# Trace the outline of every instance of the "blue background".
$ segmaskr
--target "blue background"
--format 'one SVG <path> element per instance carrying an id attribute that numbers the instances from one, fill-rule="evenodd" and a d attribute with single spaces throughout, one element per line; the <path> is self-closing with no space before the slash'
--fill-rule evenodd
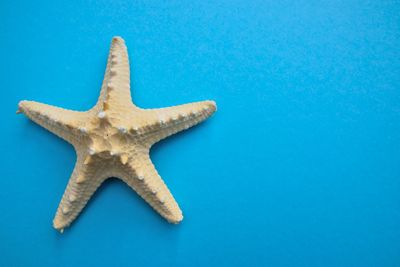
<path id="1" fill-rule="evenodd" d="M 396 1 L 224 1 L 209 3 L 205 1 L 63 1 L 4 1 L 0 1 L 0 80 L 2 99 L 1 109 L 0 256 L 0 266 L 344 266 L 400 266 L 400 3 Z M 115 35 L 123 36 L 128 46 L 132 70 L 132 96 L 138 105 L 145 108 L 162 107 L 206 99 L 216 100 L 219 110 L 211 119 L 199 126 L 159 143 L 151 152 L 152 159 L 183 210 L 185 218 L 181 225 L 169 225 L 128 187 L 117 179 L 109 179 L 94 196 L 75 223 L 61 235 L 52 228 L 52 220 L 74 165 L 75 155 L 71 146 L 15 112 L 19 100 L 28 99 L 77 110 L 87 110 L 95 103 L 99 93 L 111 38 Z"/>

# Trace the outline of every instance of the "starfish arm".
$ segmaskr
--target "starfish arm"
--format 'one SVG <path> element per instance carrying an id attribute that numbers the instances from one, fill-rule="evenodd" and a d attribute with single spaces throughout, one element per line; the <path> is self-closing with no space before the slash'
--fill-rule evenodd
<path id="1" fill-rule="evenodd" d="M 105 73 L 100 95 L 96 107 L 102 110 L 107 110 L 111 108 L 117 107 L 121 108 L 125 106 L 133 106 L 130 89 L 130 69 L 127 48 L 123 39 L 119 37 L 114 37 L 112 41 Z"/>
<path id="2" fill-rule="evenodd" d="M 86 156 L 78 156 L 76 164 L 58 208 L 53 223 L 53 227 L 62 232 L 64 228 L 68 227 L 80 213 L 90 198 L 103 181 L 109 177 L 108 169 L 111 169 L 109 165 L 92 158 L 96 156 L 84 155 Z"/>
<path id="3" fill-rule="evenodd" d="M 150 110 L 153 123 L 146 132 L 146 141 L 150 146 L 159 141 L 167 137 L 183 130 L 185 130 L 205 120 L 213 114 L 216 110 L 216 105 L 214 101 L 202 101 L 165 108 L 155 109 Z"/>
<path id="4" fill-rule="evenodd" d="M 171 223 L 179 223 L 183 218 L 182 213 L 177 203 L 155 168 L 150 159 L 149 156 L 141 156 L 141 157 L 129 160 L 125 165 L 124 174 L 120 175 L 120 178 L 134 190 L 162 216 Z"/>
<path id="5" fill-rule="evenodd" d="M 87 116 L 85 112 L 81 112 L 64 109 L 49 105 L 33 101 L 20 101 L 19 106 L 17 113 L 23 113 L 30 119 L 41 126 L 60 137 L 72 144 L 76 144 L 79 143 L 82 136 L 79 131 L 80 127 L 84 127 Z"/>

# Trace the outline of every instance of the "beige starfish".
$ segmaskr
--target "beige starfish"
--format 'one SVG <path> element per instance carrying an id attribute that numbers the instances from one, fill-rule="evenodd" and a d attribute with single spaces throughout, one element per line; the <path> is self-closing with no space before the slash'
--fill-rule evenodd
<path id="1" fill-rule="evenodd" d="M 17 113 L 23 113 L 33 121 L 72 144 L 76 150 L 77 158 L 76 164 L 53 221 L 53 226 L 61 232 L 73 222 L 97 188 L 109 177 L 117 177 L 121 179 L 131 187 L 161 215 L 171 223 L 179 223 L 183 218 L 181 210 L 156 170 L 149 157 L 149 151 L 152 145 L 164 138 L 197 124 L 212 115 L 216 109 L 215 101 L 205 101 L 165 108 L 155 109 L 141 109 L 132 103 L 130 91 L 130 72 L 128 55 L 124 40 L 119 37 L 114 37 L 112 41 L 102 88 L 97 104 L 91 109 L 85 112 L 68 110 L 32 101 L 20 101 Z"/>

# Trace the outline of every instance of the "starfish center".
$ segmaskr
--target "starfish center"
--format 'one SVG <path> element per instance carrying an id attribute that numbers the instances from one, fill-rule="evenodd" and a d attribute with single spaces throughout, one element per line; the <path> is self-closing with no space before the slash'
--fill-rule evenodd
<path id="1" fill-rule="evenodd" d="M 87 128 L 81 128 L 81 131 L 88 140 L 88 155 L 96 155 L 102 158 L 108 159 L 113 158 L 118 158 L 131 152 L 140 149 L 140 145 L 133 142 L 134 137 L 131 132 L 129 132 L 127 128 L 116 123 L 115 124 L 116 118 L 111 118 L 107 116 L 106 112 L 102 111 L 95 117 L 89 121 Z"/>

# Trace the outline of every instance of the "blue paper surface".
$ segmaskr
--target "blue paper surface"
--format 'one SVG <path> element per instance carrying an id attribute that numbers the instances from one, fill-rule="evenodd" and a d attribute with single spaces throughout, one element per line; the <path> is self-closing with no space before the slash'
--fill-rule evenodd
<path id="1" fill-rule="evenodd" d="M 77 1 L 20 1 L 2 0 L 0 4 L 0 76 L 1 100 L 0 257 L 0 266 L 380 266 L 400 266 L 400 4 L 396 1 Z M 136 104 L 144 108 L 162 107 L 208 99 L 216 100 L 218 112 L 203 124 L 159 143 L 151 150 L 151 156 L 159 172 L 182 208 L 185 217 L 181 225 L 170 225 L 155 212 L 133 191 L 118 179 L 110 179 L 99 189 L 78 218 L 62 235 L 52 228 L 52 220 L 75 163 L 73 147 L 20 115 L 15 115 L 18 101 L 28 99 L 76 110 L 86 110 L 96 103 L 103 77 L 111 38 L 120 34 L 125 40 L 130 54 L 132 95 Z"/>

